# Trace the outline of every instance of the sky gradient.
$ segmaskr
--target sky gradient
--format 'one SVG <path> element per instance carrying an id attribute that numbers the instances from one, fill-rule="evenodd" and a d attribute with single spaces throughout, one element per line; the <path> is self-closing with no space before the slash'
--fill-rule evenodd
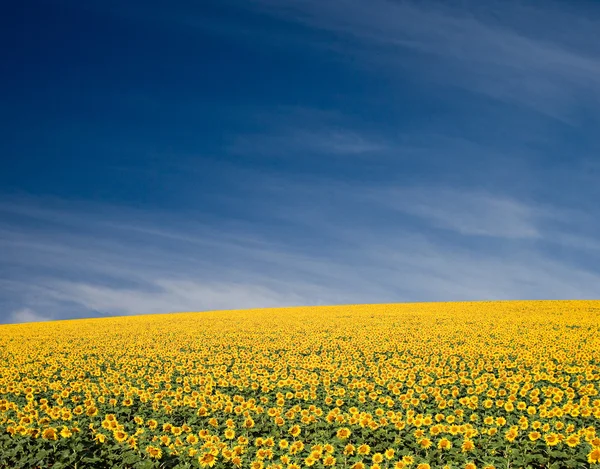
<path id="1" fill-rule="evenodd" d="M 200 2 L 25 0 L 7 5 L 0 21 L 3 59 L 0 63 L 0 323 L 129 314 L 298 305 L 504 299 L 599 299 L 600 293 L 600 6 L 597 2 L 509 1 L 294 0 L 204 1 Z"/>

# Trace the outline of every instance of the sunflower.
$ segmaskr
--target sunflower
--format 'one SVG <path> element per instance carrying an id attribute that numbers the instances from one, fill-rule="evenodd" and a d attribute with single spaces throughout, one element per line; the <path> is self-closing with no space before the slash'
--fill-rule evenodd
<path id="1" fill-rule="evenodd" d="M 57 432 L 55 428 L 51 427 L 49 427 L 42 432 L 42 438 L 48 440 L 52 440 L 56 441 L 58 438 Z"/>
<path id="2" fill-rule="evenodd" d="M 113 435 L 116 441 L 120 443 L 124 442 L 128 437 L 127 433 L 121 430 L 118 430 L 114 432 Z"/>
<path id="3" fill-rule="evenodd" d="M 569 447 L 576 447 L 580 442 L 580 437 L 576 434 L 571 434 L 564 440 Z"/>
<path id="4" fill-rule="evenodd" d="M 427 449 L 428 448 L 432 446 L 432 441 L 428 438 L 424 438 L 420 440 L 419 440 L 418 444 L 423 448 Z"/>
<path id="5" fill-rule="evenodd" d="M 162 451 L 160 447 L 148 446 L 147 445 L 146 450 L 146 451 L 152 459 L 160 459 L 162 456 Z"/>
<path id="6" fill-rule="evenodd" d="M 444 450 L 449 450 L 452 446 L 452 444 L 450 440 L 446 438 L 442 438 L 438 443 L 438 448 Z"/>
<path id="7" fill-rule="evenodd" d="M 600 446 L 600 437 L 594 437 L 596 436 L 592 433 L 593 434 L 588 436 L 590 437 L 585 439 L 590 443 L 591 446 L 595 447 Z M 594 431 L 595 433 L 595 428 Z"/>
<path id="8" fill-rule="evenodd" d="M 555 433 L 549 433 L 544 436 L 545 441 L 548 446 L 555 446 L 559 444 L 560 442 L 559 435 Z"/>
<path id="9" fill-rule="evenodd" d="M 278 445 L 281 449 L 285 449 L 289 447 L 289 443 L 288 440 L 283 439 L 279 441 Z"/>
<path id="10" fill-rule="evenodd" d="M 291 435 L 294 437 L 296 437 L 300 435 L 301 431 L 300 427 L 297 425 L 293 425 L 289 430 L 290 435 Z"/>
<path id="11" fill-rule="evenodd" d="M 357 450 L 357 453 L 361 455 L 368 455 L 370 452 L 370 446 L 364 443 L 360 445 Z"/>
<path id="12" fill-rule="evenodd" d="M 277 426 L 283 426 L 285 424 L 285 420 L 280 416 L 276 416 L 278 417 L 275 417 L 274 421 Z"/>
<path id="13" fill-rule="evenodd" d="M 472 440 L 466 439 L 465 439 L 462 444 L 461 446 L 462 452 L 467 452 L 472 451 L 475 447 L 475 446 Z"/>
<path id="14" fill-rule="evenodd" d="M 134 436 L 130 436 L 127 440 L 127 444 L 133 449 L 137 449 L 137 441 Z"/>
<path id="15" fill-rule="evenodd" d="M 518 430 L 517 432 L 516 428 L 512 428 L 506 432 L 505 435 L 506 440 L 510 442 L 514 442 L 518 435 Z"/>
<path id="16" fill-rule="evenodd" d="M 198 457 L 198 461 L 201 467 L 212 467 L 215 465 L 216 461 L 216 457 L 212 453 L 208 452 Z"/>
<path id="17" fill-rule="evenodd" d="M 176 436 L 182 435 L 183 431 L 181 427 L 174 426 L 172 427 L 171 428 L 171 433 Z"/>
<path id="18" fill-rule="evenodd" d="M 594 447 L 588 455 L 588 462 L 591 464 L 596 464 L 600 463 L 600 447 Z"/>

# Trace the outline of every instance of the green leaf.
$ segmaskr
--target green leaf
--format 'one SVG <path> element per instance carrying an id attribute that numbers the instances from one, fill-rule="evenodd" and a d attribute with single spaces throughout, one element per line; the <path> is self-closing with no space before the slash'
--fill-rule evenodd
<path id="1" fill-rule="evenodd" d="M 150 460 L 146 460 L 142 461 L 139 461 L 135 466 L 136 469 L 150 469 L 154 468 L 154 463 Z"/>
<path id="2" fill-rule="evenodd" d="M 134 454 L 126 454 L 123 458 L 123 462 L 126 464 L 133 464 L 139 460 L 138 456 Z"/>

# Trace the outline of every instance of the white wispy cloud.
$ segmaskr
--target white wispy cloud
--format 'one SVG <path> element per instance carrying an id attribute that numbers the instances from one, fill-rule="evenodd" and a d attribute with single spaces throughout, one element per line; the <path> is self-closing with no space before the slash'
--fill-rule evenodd
<path id="1" fill-rule="evenodd" d="M 249 37 L 267 47 L 274 47 L 291 39 L 291 49 L 315 46 L 350 57 L 354 66 L 394 76 L 413 76 L 416 80 L 456 86 L 505 102 L 516 104 L 565 121 L 573 121 L 581 107 L 592 109 L 600 103 L 600 47 L 596 39 L 600 24 L 600 7 L 593 3 L 543 2 L 526 1 L 520 2 L 497 0 L 485 2 L 485 6 L 473 1 L 456 2 L 401 0 L 375 0 L 368 2 L 360 0 L 252 0 L 244 4 L 244 8 L 301 24 L 319 31 L 341 36 L 343 40 L 328 40 L 322 37 L 310 37 L 289 31 L 289 38 L 277 31 L 277 36 L 270 35 L 268 28 L 255 27 L 235 20 L 235 14 L 221 18 L 205 17 L 195 6 L 166 8 L 156 5 L 109 2 L 89 3 L 86 7 L 157 25 L 204 31 L 247 42 Z M 233 13 L 241 6 L 235 2 L 225 2 Z"/>
<path id="2" fill-rule="evenodd" d="M 498 2 L 483 9 L 470 2 L 426 2 L 379 0 L 368 2 L 357 0 L 336 0 L 325 2 L 314 0 L 255 0 L 249 4 L 266 12 L 322 30 L 341 35 L 355 41 L 339 52 L 354 52 L 357 45 L 367 47 L 367 63 L 379 62 L 390 70 L 415 71 L 427 80 L 449 83 L 505 101 L 512 102 L 561 119 L 570 119 L 574 105 L 597 104 L 600 99 L 600 50 L 595 39 L 596 31 L 600 29 L 600 9 L 588 5 L 584 15 L 573 12 L 568 5 L 553 2 L 535 3 Z M 427 55 L 427 60 L 421 61 L 407 59 L 406 50 Z"/>
<path id="3" fill-rule="evenodd" d="M 136 288 L 122 288 L 114 286 L 106 286 L 74 281 L 68 282 L 54 282 L 53 287 L 53 294 L 57 299 L 75 302 L 90 310 L 114 314 L 140 314 L 163 313 L 177 311 L 199 311 L 271 307 L 312 303 L 314 299 L 291 292 L 278 291 L 260 284 L 228 282 L 217 282 L 209 280 L 163 279 L 159 277 L 147 280 L 152 289 Z"/>
<path id="4" fill-rule="evenodd" d="M 257 113 L 248 113 L 248 121 L 259 127 L 260 131 L 240 133 L 233 137 L 227 148 L 231 153 L 279 157 L 314 156 L 354 156 L 379 154 L 390 149 L 390 143 L 379 137 L 367 134 L 364 129 L 359 129 L 352 125 L 350 118 L 338 112 L 319 109 L 291 107 L 277 107 Z"/>
<path id="5" fill-rule="evenodd" d="M 392 208 L 419 217 L 438 227 L 458 232 L 462 234 L 506 238 L 537 238 L 541 236 L 538 225 L 545 218 L 551 217 L 550 213 L 542 207 L 537 208 L 530 204 L 526 204 L 506 196 L 497 196 L 481 191 L 473 191 L 469 192 L 448 188 L 429 187 L 425 188 L 393 189 L 384 196 Z"/>
<path id="6" fill-rule="evenodd" d="M 205 227 L 187 214 L 169 214 L 115 206 L 78 204 L 62 201 L 43 205 L 33 199 L 0 205 L 13 216 L 4 216 L 0 225 L 0 282 L 3 303 L 13 305 L 9 311 L 22 311 L 17 315 L 4 315 L 2 321 L 19 322 L 29 319 L 85 316 L 91 314 L 138 314 L 162 312 L 280 306 L 382 302 L 491 299 L 600 298 L 600 272 L 569 254 L 584 251 L 589 260 L 599 253 L 576 239 L 589 239 L 573 225 L 557 232 L 546 221 L 554 212 L 547 206 L 539 207 L 504 196 L 467 189 L 436 190 L 428 186 L 406 188 L 335 185 L 325 188 L 318 183 L 301 185 L 280 184 L 267 189 L 269 202 L 262 206 L 261 213 L 278 228 L 270 231 L 249 222 Z M 290 192 L 305 203 L 290 213 Z M 387 223 L 369 226 L 369 212 L 374 212 Z M 425 227 L 397 218 L 398 213 L 424 221 Z M 561 244 L 562 257 L 555 256 L 545 243 Z M 436 228 L 454 231 L 459 240 L 438 235 Z M 475 236 L 490 240 L 483 245 L 460 241 Z M 360 214 L 347 208 L 362 204 Z M 318 210 L 309 209 L 315 201 L 322 201 Z"/>
<path id="7" fill-rule="evenodd" d="M 302 153 L 313 155 L 357 155 L 377 153 L 387 149 L 386 145 L 366 138 L 356 132 L 344 129 L 314 130 L 296 129 L 284 129 L 276 133 L 254 134 L 240 135 L 235 138 L 233 143 L 228 148 L 230 152 L 245 154 L 287 157 Z"/>
<path id="8" fill-rule="evenodd" d="M 20 323 L 43 322 L 51 319 L 47 316 L 41 315 L 35 312 L 28 308 L 23 308 L 12 312 L 9 317 L 9 322 L 14 323 Z"/>

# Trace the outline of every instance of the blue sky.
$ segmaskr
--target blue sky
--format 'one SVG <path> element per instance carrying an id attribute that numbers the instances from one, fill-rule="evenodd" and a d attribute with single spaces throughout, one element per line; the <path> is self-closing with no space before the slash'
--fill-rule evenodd
<path id="1" fill-rule="evenodd" d="M 5 6 L 0 25 L 3 59 L 0 63 L 0 156 L 0 323 L 160 312 L 299 305 L 455 300 L 600 298 L 600 5 L 596 2 L 509 1 L 295 0 L 204 1 L 200 2 L 25 0 Z"/>

